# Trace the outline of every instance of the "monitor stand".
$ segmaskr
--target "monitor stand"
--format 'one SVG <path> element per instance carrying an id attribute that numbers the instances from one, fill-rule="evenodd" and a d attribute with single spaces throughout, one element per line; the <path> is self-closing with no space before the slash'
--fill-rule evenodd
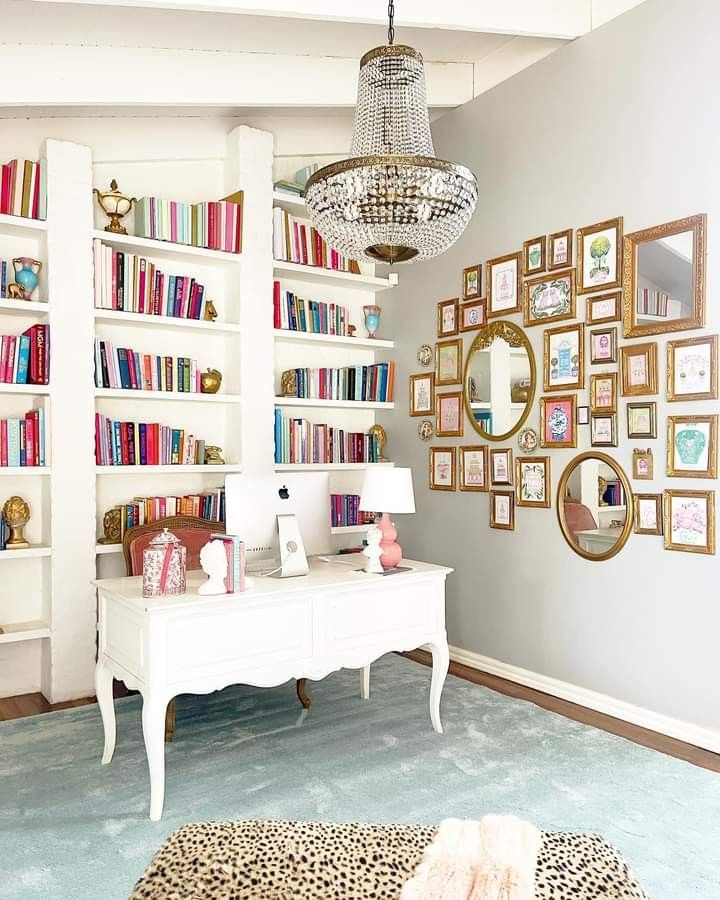
<path id="1" fill-rule="evenodd" d="M 308 574 L 309 568 L 297 519 L 294 514 L 283 514 L 277 516 L 280 556 L 281 563 L 279 577 L 283 578 L 304 575 Z"/>

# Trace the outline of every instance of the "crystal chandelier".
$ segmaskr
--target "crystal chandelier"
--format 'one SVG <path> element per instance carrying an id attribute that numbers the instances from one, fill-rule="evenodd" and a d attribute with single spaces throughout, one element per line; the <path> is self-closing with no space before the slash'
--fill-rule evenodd
<path id="1" fill-rule="evenodd" d="M 433 257 L 445 252 L 463 232 L 473 214 L 478 199 L 475 176 L 466 167 L 436 158 L 430 130 L 422 55 L 412 47 L 394 44 L 394 1 L 389 2 L 388 44 L 368 51 L 361 59 L 353 137 L 350 158 L 324 167 L 313 174 L 306 184 L 306 205 L 314 225 L 329 244 L 350 258 L 389 263 L 398 263 Z"/>

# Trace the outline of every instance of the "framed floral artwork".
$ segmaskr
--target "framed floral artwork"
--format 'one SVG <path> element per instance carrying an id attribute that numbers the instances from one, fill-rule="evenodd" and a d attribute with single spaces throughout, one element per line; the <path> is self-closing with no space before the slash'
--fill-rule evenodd
<path id="1" fill-rule="evenodd" d="M 576 394 L 540 398 L 540 415 L 541 423 L 540 446 L 544 448 L 576 448 L 576 432 L 575 428 L 576 416 Z"/>
<path id="2" fill-rule="evenodd" d="M 570 269 L 565 271 L 534 278 L 524 282 L 524 323 L 526 327 L 545 323 L 549 320 L 559 320 L 575 318 L 575 277 L 574 270 Z"/>
<path id="3" fill-rule="evenodd" d="M 623 217 L 618 217 L 578 229 L 577 234 L 578 293 L 592 293 L 604 288 L 620 288 L 622 284 L 623 234 Z"/>
<path id="4" fill-rule="evenodd" d="M 592 365 L 613 363 L 617 362 L 617 327 L 609 327 L 607 328 L 597 329 L 590 332 L 590 364 Z"/>
<path id="5" fill-rule="evenodd" d="M 461 391 L 443 394 L 436 394 L 436 437 L 458 437 L 463 435 L 463 395 Z"/>
<path id="6" fill-rule="evenodd" d="M 588 324 L 598 324 L 616 321 L 620 321 L 622 313 L 622 291 L 617 291 L 586 298 L 586 317 Z"/>
<path id="7" fill-rule="evenodd" d="M 617 446 L 616 413 L 609 414 L 591 415 L 591 445 L 595 447 L 613 447 Z"/>
<path id="8" fill-rule="evenodd" d="M 544 391 L 571 390 L 579 390 L 584 388 L 584 358 L 583 354 L 584 332 L 584 324 L 577 323 L 571 325 L 549 329 L 544 332 Z"/>
<path id="9" fill-rule="evenodd" d="M 522 254 L 518 252 L 490 260 L 486 264 L 487 313 L 489 318 L 520 311 L 520 295 Z"/>
<path id="10" fill-rule="evenodd" d="M 523 247 L 523 274 L 527 276 L 540 273 L 546 271 L 546 236 L 541 236 L 524 242 Z"/>
<path id="11" fill-rule="evenodd" d="M 508 485 L 512 484 L 512 449 L 490 449 L 490 465 L 491 481 L 493 485 Z"/>
<path id="12" fill-rule="evenodd" d="M 435 363 L 435 387 L 457 385 L 462 383 L 462 339 L 436 342 Z"/>
<path id="13" fill-rule="evenodd" d="M 634 532 L 638 534 L 653 535 L 660 535 L 663 533 L 662 494 L 640 494 L 634 493 L 633 498 L 634 526 Z"/>
<path id="14" fill-rule="evenodd" d="M 715 491 L 667 490 L 663 495 L 664 549 L 709 554 L 715 554 Z"/>
<path id="15" fill-rule="evenodd" d="M 654 400 L 644 402 L 628 403 L 626 408 L 627 420 L 627 435 L 629 439 L 633 439 L 656 438 L 656 404 Z"/>
<path id="16" fill-rule="evenodd" d="M 498 529 L 510 530 L 514 530 L 515 523 L 514 516 L 514 494 L 511 492 L 493 491 L 490 495 L 490 527 Z"/>
<path id="17" fill-rule="evenodd" d="M 434 375 L 431 373 L 410 374 L 409 381 L 410 390 L 409 393 L 409 413 L 411 417 L 433 415 L 435 398 L 434 393 Z"/>
<path id="18" fill-rule="evenodd" d="M 546 456 L 539 457 L 518 457 L 515 462 L 516 468 L 515 480 L 516 492 L 516 502 L 518 506 L 548 508 L 551 504 L 550 465 L 550 457 Z"/>
<path id="19" fill-rule="evenodd" d="M 689 416 L 668 416 L 667 425 L 667 454 L 666 475 L 673 477 L 717 478 L 717 437 L 718 415 L 714 414 Z"/>
<path id="20" fill-rule="evenodd" d="M 463 332 L 473 331 L 483 326 L 487 321 L 487 302 L 485 298 L 477 299 L 462 304 L 460 308 L 460 331 Z"/>
<path id="21" fill-rule="evenodd" d="M 481 263 L 473 266 L 468 267 L 463 270 L 463 299 L 467 301 L 481 297 Z"/>
<path id="22" fill-rule="evenodd" d="M 431 490 L 456 491 L 456 447 L 430 447 L 429 452 L 429 486 Z"/>
<path id="23" fill-rule="evenodd" d="M 643 450 L 636 448 L 633 450 L 632 465 L 633 478 L 639 480 L 652 480 L 654 476 L 654 462 L 652 448 L 647 448 L 647 450 Z"/>
<path id="24" fill-rule="evenodd" d="M 437 315 L 437 335 L 441 338 L 458 334 L 459 328 L 459 302 L 457 298 L 447 300 L 437 303 L 438 314 Z"/>
<path id="25" fill-rule="evenodd" d="M 622 393 L 626 396 L 653 394 L 657 394 L 657 346 L 655 342 L 622 346 L 621 354 Z"/>
<path id="26" fill-rule="evenodd" d="M 592 374 L 590 377 L 590 407 L 592 413 L 616 412 L 617 408 L 617 373 L 608 373 Z"/>
<path id="27" fill-rule="evenodd" d="M 489 482 L 488 471 L 488 449 L 486 445 L 479 445 L 475 446 L 459 446 L 459 487 L 461 491 L 468 491 L 483 492 L 488 491 Z"/>
<path id="28" fill-rule="evenodd" d="M 577 406 L 577 425 L 588 425 L 590 422 L 590 413 L 589 406 Z"/>
<path id="29" fill-rule="evenodd" d="M 718 335 L 705 335 L 707 336 L 667 342 L 667 397 L 668 401 L 693 400 L 712 400 L 718 398 L 718 370 L 717 366 L 718 348 Z"/>
<path id="30" fill-rule="evenodd" d="M 549 235 L 547 241 L 547 268 L 551 271 L 568 267 L 572 265 L 573 229 L 566 229 Z"/>

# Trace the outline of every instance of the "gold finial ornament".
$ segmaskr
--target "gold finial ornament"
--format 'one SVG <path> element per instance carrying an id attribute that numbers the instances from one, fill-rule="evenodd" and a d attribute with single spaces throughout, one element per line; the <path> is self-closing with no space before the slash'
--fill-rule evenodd
<path id="1" fill-rule="evenodd" d="M 129 197 L 120 192 L 116 181 L 113 177 L 110 183 L 110 190 L 104 192 L 93 187 L 93 193 L 96 197 L 99 205 L 103 211 L 110 219 L 110 223 L 105 226 L 105 231 L 116 234 L 127 235 L 127 230 L 121 223 L 121 219 L 130 212 L 133 204 L 137 203 L 137 199 Z"/>
<path id="2" fill-rule="evenodd" d="M 30 543 L 24 537 L 24 528 L 30 519 L 30 508 L 28 503 L 22 498 L 18 496 L 12 496 L 5 503 L 2 510 L 2 515 L 6 522 L 10 530 L 10 534 L 6 544 L 6 549 L 20 549 L 30 547 Z"/>
<path id="3" fill-rule="evenodd" d="M 377 462 L 386 462 L 390 461 L 384 456 L 384 447 L 387 441 L 386 431 L 380 424 L 374 424 L 368 431 L 368 435 L 375 437 L 378 445 L 378 455 Z"/>
<path id="4" fill-rule="evenodd" d="M 225 461 L 221 454 L 222 454 L 222 448 L 214 445 L 205 446 L 205 456 L 204 461 L 206 465 L 224 465 Z"/>
<path id="5" fill-rule="evenodd" d="M 103 521 L 103 537 L 99 538 L 98 543 L 103 544 L 116 544 L 121 542 L 122 538 L 121 515 L 121 507 L 113 507 L 104 514 Z"/>

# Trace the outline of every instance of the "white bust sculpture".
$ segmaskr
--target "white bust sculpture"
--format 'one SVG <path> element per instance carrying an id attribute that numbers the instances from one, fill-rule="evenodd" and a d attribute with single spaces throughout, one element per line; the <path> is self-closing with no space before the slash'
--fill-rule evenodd
<path id="1" fill-rule="evenodd" d="M 225 578 L 227 574 L 227 555 L 224 543 L 219 540 L 211 540 L 200 549 L 200 561 L 202 569 L 208 576 L 208 580 L 200 585 L 197 592 L 201 595 L 214 595 L 226 593 Z"/>
<path id="2" fill-rule="evenodd" d="M 383 572 L 383 567 L 380 561 L 383 552 L 380 543 L 382 539 L 382 531 L 377 525 L 371 525 L 367 532 L 367 545 L 362 551 L 367 560 L 365 567 L 365 572 L 378 574 Z"/>

